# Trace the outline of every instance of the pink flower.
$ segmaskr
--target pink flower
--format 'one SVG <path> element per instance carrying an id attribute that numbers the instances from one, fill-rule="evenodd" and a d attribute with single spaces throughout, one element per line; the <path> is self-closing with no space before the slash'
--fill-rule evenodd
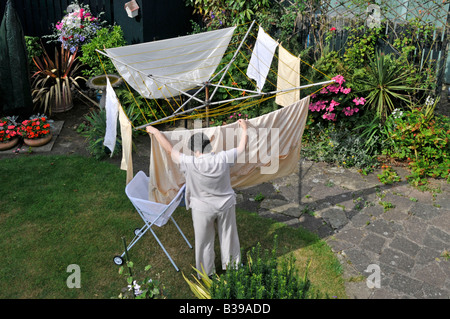
<path id="1" fill-rule="evenodd" d="M 330 31 L 336 31 L 336 29 L 337 28 L 334 27 L 330 28 Z"/>
<path id="2" fill-rule="evenodd" d="M 345 88 L 341 87 L 340 89 L 341 93 L 345 94 L 349 94 L 351 92 L 351 88 Z"/>
<path id="3" fill-rule="evenodd" d="M 57 30 L 61 30 L 63 26 L 63 24 L 64 23 L 60 22 L 56 24 L 56 28 Z"/>
<path id="4" fill-rule="evenodd" d="M 342 75 L 338 75 L 332 78 L 332 80 L 333 80 L 340 85 L 342 85 L 345 81 L 344 77 Z"/>
<path id="5" fill-rule="evenodd" d="M 335 118 L 336 114 L 334 113 L 328 113 L 330 112 L 323 114 L 322 118 L 327 120 L 336 121 L 336 116 Z"/>
<path id="6" fill-rule="evenodd" d="M 335 94 L 339 93 L 340 88 L 338 86 L 334 85 L 330 85 L 326 88 L 332 93 L 336 93 Z"/>
<path id="7" fill-rule="evenodd" d="M 362 97 L 360 98 L 356 98 L 352 101 L 356 104 L 354 105 L 364 105 L 366 101 L 366 99 Z"/>
<path id="8" fill-rule="evenodd" d="M 358 112 L 359 110 L 360 109 L 356 108 L 347 107 L 342 110 L 346 116 L 352 116 L 353 114 Z"/>
<path id="9" fill-rule="evenodd" d="M 313 99 L 317 97 L 317 94 L 313 93 L 315 94 L 311 94 L 311 98 Z"/>
<path id="10" fill-rule="evenodd" d="M 326 88 L 322 88 L 322 91 L 321 89 L 320 94 L 327 94 L 328 92 L 328 90 Z"/>
<path id="11" fill-rule="evenodd" d="M 340 103 L 333 100 L 330 102 L 330 105 L 328 109 L 327 107 L 327 111 L 331 112 L 332 111 L 334 110 L 334 107 L 339 105 Z"/>

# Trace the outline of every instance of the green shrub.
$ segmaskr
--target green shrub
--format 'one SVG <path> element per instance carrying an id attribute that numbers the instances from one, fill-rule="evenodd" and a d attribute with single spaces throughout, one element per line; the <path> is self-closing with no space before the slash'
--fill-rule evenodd
<path id="1" fill-rule="evenodd" d="M 247 255 L 247 264 L 237 268 L 231 267 L 222 275 L 219 278 L 213 279 L 210 291 L 212 299 L 309 299 L 320 298 L 320 294 L 314 291 L 307 276 L 308 268 L 302 278 L 300 277 L 294 264 L 295 260 L 292 254 L 285 258 L 279 263 L 276 257 L 276 244 L 270 255 L 267 249 L 263 254 L 259 243 L 257 246 L 252 248 Z"/>
<path id="2" fill-rule="evenodd" d="M 105 74 L 113 74 L 117 72 L 113 64 L 110 59 L 96 52 L 95 49 L 102 50 L 105 48 L 111 48 L 123 46 L 127 44 L 122 30 L 120 26 L 116 25 L 111 27 L 104 27 L 97 31 L 96 37 L 94 37 L 89 43 L 82 45 L 82 56 L 78 59 L 89 67 L 83 71 L 83 76 L 92 77 Z"/>
<path id="3" fill-rule="evenodd" d="M 85 116 L 85 120 L 87 121 L 88 125 L 80 125 L 78 131 L 81 135 L 85 137 L 88 142 L 88 150 L 91 155 L 98 160 L 102 160 L 107 156 L 111 154 L 109 149 L 103 145 L 104 141 L 104 137 L 106 132 L 106 109 L 102 109 L 98 111 L 93 111 L 88 115 Z M 117 128 L 117 135 L 116 144 L 114 150 L 113 156 L 121 152 L 121 141 L 120 126 L 118 123 Z M 126 113 L 131 122 L 133 123 L 134 117 L 134 107 L 125 110 Z"/>
<path id="4" fill-rule="evenodd" d="M 426 184 L 426 177 L 439 178 L 444 178 L 449 181 L 450 166 L 449 149 L 450 122 L 447 116 L 437 115 L 432 115 L 420 108 L 415 108 L 410 111 L 399 112 L 395 112 L 387 118 L 383 132 L 386 138 L 386 147 L 383 153 L 397 160 L 408 161 L 412 174 L 407 177 L 409 182 L 417 186 Z"/>
<path id="5" fill-rule="evenodd" d="M 308 276 L 308 270 L 311 262 L 308 263 L 304 274 L 301 278 L 295 266 L 295 259 L 292 254 L 283 257 L 280 264 L 276 256 L 277 248 L 277 236 L 275 236 L 274 243 L 274 247 L 270 253 L 266 250 L 262 252 L 260 243 L 249 250 L 246 257 L 247 263 L 235 268 L 236 265 L 230 265 L 224 274 L 208 277 L 203 268 L 202 271 L 196 270 L 201 279 L 201 281 L 194 276 L 196 283 L 189 280 L 182 274 L 195 296 L 200 299 L 309 299 L 328 298 L 312 288 Z"/>
<path id="6" fill-rule="evenodd" d="M 342 125 L 330 125 L 326 127 L 321 123 L 309 127 L 304 135 L 302 150 L 302 155 L 310 160 L 331 163 L 347 168 L 354 167 L 360 169 L 360 172 L 365 174 L 372 171 L 378 164 L 377 159 L 377 155 L 379 155 L 379 148 L 380 138 L 375 136 L 370 139 L 360 134 L 360 131 L 348 129 Z"/>

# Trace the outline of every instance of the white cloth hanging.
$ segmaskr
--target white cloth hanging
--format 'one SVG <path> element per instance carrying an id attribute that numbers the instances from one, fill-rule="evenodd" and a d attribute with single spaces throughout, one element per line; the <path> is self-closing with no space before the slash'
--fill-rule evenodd
<path id="1" fill-rule="evenodd" d="M 279 43 L 271 37 L 260 27 L 258 33 L 256 42 L 249 64 L 247 71 L 247 76 L 250 78 L 255 80 L 257 84 L 257 91 L 260 93 L 262 90 L 266 80 L 273 58 L 274 53 Z"/>
<path id="2" fill-rule="evenodd" d="M 117 129 L 117 121 L 119 109 L 119 102 L 115 93 L 114 89 L 113 89 L 108 77 L 107 76 L 106 97 L 105 105 L 106 115 L 106 130 L 104 138 L 104 146 L 110 149 L 111 153 L 111 158 L 115 148 L 116 143 Z"/>

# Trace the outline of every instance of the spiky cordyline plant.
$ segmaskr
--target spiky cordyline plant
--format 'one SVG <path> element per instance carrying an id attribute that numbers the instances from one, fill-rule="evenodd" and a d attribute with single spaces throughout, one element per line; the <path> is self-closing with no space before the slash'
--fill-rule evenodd
<path id="1" fill-rule="evenodd" d="M 33 76 L 34 80 L 32 84 L 32 94 L 35 107 L 41 108 L 43 112 L 51 114 L 54 111 L 65 111 L 71 108 L 73 104 L 73 100 L 72 89 L 80 89 L 78 82 L 80 79 L 86 81 L 86 79 L 78 75 L 81 65 L 77 60 L 77 53 L 78 49 L 73 53 L 66 49 L 61 45 L 60 53 L 56 47 L 54 61 L 50 57 L 43 46 L 43 55 L 40 57 L 33 57 L 33 60 L 39 70 Z"/>

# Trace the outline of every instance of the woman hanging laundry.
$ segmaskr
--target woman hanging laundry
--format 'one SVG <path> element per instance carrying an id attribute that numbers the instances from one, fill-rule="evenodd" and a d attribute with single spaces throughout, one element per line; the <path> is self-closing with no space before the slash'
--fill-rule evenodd
<path id="1" fill-rule="evenodd" d="M 215 224 L 216 220 L 220 244 L 222 266 L 224 270 L 229 266 L 239 265 L 241 261 L 239 237 L 237 230 L 235 211 L 236 196 L 231 186 L 230 177 L 230 167 L 235 163 L 238 156 L 245 151 L 247 140 L 247 122 L 243 120 L 238 121 L 243 131 L 237 148 L 219 152 L 215 154 L 212 150 L 209 138 L 204 133 L 196 133 L 189 139 L 189 147 L 195 156 L 188 156 L 175 150 L 167 138 L 156 128 L 152 126 L 146 126 L 147 132 L 153 135 L 167 153 L 172 157 L 173 161 L 180 164 L 180 170 L 185 175 L 186 183 L 186 201 L 192 210 L 195 239 L 196 268 L 200 270 L 204 268 L 208 276 L 215 273 L 214 254 Z"/>

